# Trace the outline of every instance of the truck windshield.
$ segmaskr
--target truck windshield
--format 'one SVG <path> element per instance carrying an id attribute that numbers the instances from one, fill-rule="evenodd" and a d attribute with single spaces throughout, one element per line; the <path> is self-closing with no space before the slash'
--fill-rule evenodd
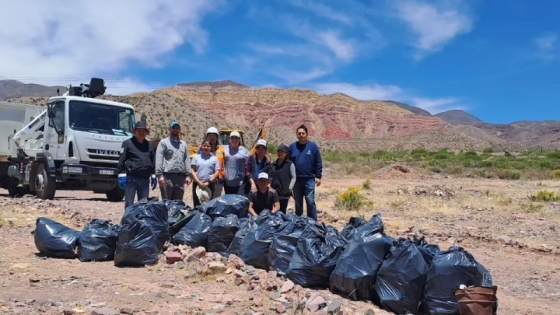
<path id="1" fill-rule="evenodd" d="M 127 136 L 132 136 L 132 129 L 134 122 L 134 113 L 132 109 L 121 107 L 82 101 L 69 101 L 69 125 L 71 129 L 96 133 Z"/>

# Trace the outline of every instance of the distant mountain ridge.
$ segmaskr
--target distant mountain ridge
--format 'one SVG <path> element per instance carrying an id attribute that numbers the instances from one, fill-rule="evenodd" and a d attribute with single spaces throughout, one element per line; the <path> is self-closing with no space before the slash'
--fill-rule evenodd
<path id="1" fill-rule="evenodd" d="M 55 96 L 58 88 L 62 94 L 67 89 L 62 86 L 46 86 L 32 83 L 28 84 L 15 80 L 0 80 L 0 101 L 24 96 L 33 97 L 46 97 Z"/>
<path id="2" fill-rule="evenodd" d="M 324 148 L 344 151 L 405 150 L 420 148 L 431 150 L 445 148 L 457 150 L 481 150 L 488 147 L 513 151 L 535 146 L 560 149 L 560 121 L 527 122 L 523 121 L 507 124 L 488 124 L 463 111 L 455 110 L 432 115 L 423 109 L 395 101 L 368 101 L 358 100 L 342 93 L 323 95 L 311 89 L 262 87 L 256 88 L 228 80 L 223 81 L 182 83 L 148 93 L 136 93 L 124 96 L 103 95 L 99 98 L 125 102 L 134 106 L 138 115 L 146 113 L 154 137 L 161 137 L 167 133 L 167 125 L 170 119 L 185 121 L 184 131 L 189 143 L 199 143 L 208 126 L 240 128 L 246 132 L 246 143 L 251 142 L 257 129 L 262 126 L 267 127 L 267 138 L 273 143 L 288 143 L 294 140 L 294 129 L 304 122 L 310 130 L 310 136 Z M 45 97 L 34 97 L 47 89 L 47 96 L 56 95 L 56 87 L 46 87 L 30 85 L 31 91 L 0 81 L 0 95 L 16 96 L 10 100 L 24 103 L 45 104 Z M 34 86 L 39 92 L 33 90 Z"/>

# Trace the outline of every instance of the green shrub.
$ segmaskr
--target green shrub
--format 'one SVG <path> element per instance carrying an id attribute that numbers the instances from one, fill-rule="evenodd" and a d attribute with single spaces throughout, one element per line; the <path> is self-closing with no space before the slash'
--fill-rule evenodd
<path id="1" fill-rule="evenodd" d="M 560 195 L 553 191 L 541 190 L 537 192 L 537 194 L 529 196 L 527 197 L 532 201 L 539 201 L 548 202 L 559 201 L 560 199 Z"/>
<path id="2" fill-rule="evenodd" d="M 370 190 L 371 188 L 371 181 L 370 179 L 366 179 L 363 183 L 362 185 L 362 189 L 366 190 Z"/>
<path id="3" fill-rule="evenodd" d="M 365 200 L 364 196 L 360 193 L 360 188 L 353 186 L 342 192 L 338 194 L 335 202 L 335 206 L 342 208 L 346 210 L 359 210 L 365 204 Z"/>
<path id="4" fill-rule="evenodd" d="M 494 149 L 492 147 L 488 147 L 484 149 L 483 152 L 485 154 L 490 154 L 494 152 Z"/>

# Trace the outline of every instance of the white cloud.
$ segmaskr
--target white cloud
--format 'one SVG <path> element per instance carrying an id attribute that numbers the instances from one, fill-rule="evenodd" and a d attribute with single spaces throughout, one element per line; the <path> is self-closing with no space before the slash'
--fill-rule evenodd
<path id="1" fill-rule="evenodd" d="M 392 85 L 381 85 L 377 84 L 365 85 L 357 85 L 346 83 L 320 83 L 312 86 L 316 91 L 322 94 L 330 94 L 338 92 L 346 94 L 360 100 L 389 100 L 399 98 L 405 93 L 400 87 Z"/>
<path id="2" fill-rule="evenodd" d="M 355 48 L 353 43 L 349 40 L 342 39 L 338 33 L 331 31 L 326 31 L 318 34 L 320 39 L 326 47 L 328 47 L 335 55 L 339 59 L 347 61 L 352 60 L 355 56 Z"/>
<path id="3" fill-rule="evenodd" d="M 391 100 L 409 104 L 426 110 L 433 114 L 453 109 L 460 109 L 464 110 L 467 108 L 461 104 L 459 99 L 450 97 L 442 98 L 428 98 L 418 96 L 398 86 L 392 85 L 382 85 L 374 83 L 367 85 L 358 85 L 346 83 L 322 83 L 313 85 L 312 86 L 313 89 L 322 94 L 331 94 L 339 92 L 346 94 L 360 100 Z"/>
<path id="4" fill-rule="evenodd" d="M 558 34 L 552 33 L 546 33 L 533 40 L 537 50 L 536 52 L 536 56 L 541 59 L 548 60 L 552 60 L 558 57 L 559 53 L 558 49 L 558 45 L 559 41 Z"/>
<path id="5" fill-rule="evenodd" d="M 415 41 L 414 46 L 420 50 L 419 59 L 426 53 L 438 51 L 446 44 L 454 38 L 462 34 L 469 33 L 473 26 L 473 23 L 470 17 L 465 13 L 465 9 L 460 7 L 460 1 L 445 1 L 442 6 L 438 6 L 413 0 L 396 2 L 397 13 L 400 19 L 406 22 L 407 24 L 418 37 Z"/>
<path id="6" fill-rule="evenodd" d="M 183 44 L 189 44 L 196 53 L 203 53 L 207 44 L 207 34 L 200 26 L 202 18 L 214 10 L 221 2 L 201 0 L 181 1 L 164 0 L 160 1 L 140 1 L 128 0 L 98 3 L 94 1 L 74 2 L 40 2 L 29 0 L 20 0 L 3 3 L 0 15 L 2 22 L 0 29 L 0 66 L 2 76 L 37 83 L 48 81 L 51 84 L 60 84 L 52 79 L 72 80 L 76 78 L 107 75 L 117 77 L 133 62 L 141 63 L 145 67 L 158 67 L 165 63 L 163 56 Z"/>
<path id="7" fill-rule="evenodd" d="M 126 95 L 138 92 L 151 92 L 160 88 L 164 87 L 164 84 L 150 83 L 152 82 L 147 83 L 133 78 L 126 77 L 121 79 L 115 80 L 110 80 L 105 82 L 106 90 L 106 94 L 119 95 Z"/>

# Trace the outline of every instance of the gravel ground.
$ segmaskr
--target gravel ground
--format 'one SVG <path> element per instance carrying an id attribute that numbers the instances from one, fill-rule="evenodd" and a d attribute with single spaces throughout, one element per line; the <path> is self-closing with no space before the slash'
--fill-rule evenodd
<path id="1" fill-rule="evenodd" d="M 345 314 L 390 314 L 368 303 L 350 301 L 324 290 L 303 289 L 274 274 L 243 265 L 235 260 L 225 261 L 213 253 L 206 253 L 201 258 L 167 265 L 164 256 L 158 265 L 141 268 L 117 268 L 110 262 L 83 263 L 77 260 L 38 257 L 32 234 L 37 216 L 46 216 L 79 230 L 92 219 L 107 219 L 118 223 L 123 213 L 123 204 L 105 201 L 104 196 L 85 192 L 58 191 L 54 200 L 42 201 L 30 196 L 9 199 L 6 191 L 0 189 L 0 243 L 4 245 L 0 251 L 0 314 L 254 314 L 294 314 L 300 304 L 305 315 L 318 306 L 338 308 Z M 413 230 L 423 234 L 442 248 L 457 244 L 469 251 L 481 263 L 490 270 L 498 288 L 499 314 L 560 314 L 560 217 L 557 205 L 551 204 L 536 213 L 524 211 L 509 211 L 524 202 L 529 190 L 535 190 L 534 183 L 525 182 L 485 181 L 450 179 L 399 179 L 372 182 L 373 188 L 364 194 L 375 203 L 375 211 L 363 211 L 359 214 L 368 218 L 376 211 L 382 212 L 389 236 L 410 235 Z M 341 227 L 354 213 L 335 210 L 333 206 L 336 192 L 351 185 L 361 185 L 362 180 L 341 178 L 334 181 L 327 181 L 316 191 L 323 221 Z M 195 249 L 179 248 L 185 258 Z M 493 193 L 497 196 L 492 201 L 481 201 Z M 190 204 L 190 193 L 184 199 Z M 326 308 L 315 313 L 326 314 Z"/>

